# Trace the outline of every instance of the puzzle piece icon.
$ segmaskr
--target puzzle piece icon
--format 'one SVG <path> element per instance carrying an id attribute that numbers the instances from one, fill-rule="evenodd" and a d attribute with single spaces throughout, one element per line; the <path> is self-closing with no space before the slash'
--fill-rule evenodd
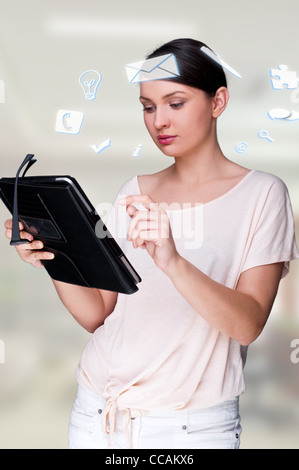
<path id="1" fill-rule="evenodd" d="M 289 66 L 281 64 L 283 65 L 279 65 L 277 69 L 271 69 L 270 72 L 271 77 L 275 78 L 271 80 L 273 89 L 282 90 L 286 85 L 286 88 L 291 89 L 296 89 L 298 85 L 299 81 L 296 72 L 290 71 L 289 72 L 288 67 Z"/>

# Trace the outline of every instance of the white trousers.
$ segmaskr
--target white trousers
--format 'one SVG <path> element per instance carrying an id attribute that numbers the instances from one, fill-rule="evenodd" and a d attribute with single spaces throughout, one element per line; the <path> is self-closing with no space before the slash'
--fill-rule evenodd
<path id="1" fill-rule="evenodd" d="M 77 396 L 71 414 L 69 428 L 69 449 L 106 449 L 110 448 L 121 449 L 131 448 L 136 449 L 239 449 L 241 430 L 239 412 L 239 401 L 238 397 L 209 408 L 197 410 L 179 410 L 151 411 L 142 416 L 138 416 L 130 419 L 130 430 L 128 443 L 128 432 L 124 430 L 122 415 L 124 411 L 117 411 L 117 423 L 113 438 L 113 447 L 103 425 L 103 411 L 106 405 L 105 399 L 79 386 Z"/>

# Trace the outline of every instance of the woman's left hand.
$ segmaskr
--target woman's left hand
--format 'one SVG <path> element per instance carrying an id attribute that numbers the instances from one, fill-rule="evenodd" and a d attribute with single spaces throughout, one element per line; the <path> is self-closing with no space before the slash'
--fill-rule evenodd
<path id="1" fill-rule="evenodd" d="M 155 202 L 147 195 L 130 195 L 123 199 L 119 200 L 119 204 L 126 205 L 127 212 L 132 219 L 129 225 L 127 239 L 132 242 L 133 246 L 136 248 L 140 247 L 147 250 L 157 266 L 166 273 L 179 257 L 172 235 L 169 218 L 165 210 L 159 204 Z M 143 205 L 147 210 L 138 210 L 133 205 L 134 203 Z"/>

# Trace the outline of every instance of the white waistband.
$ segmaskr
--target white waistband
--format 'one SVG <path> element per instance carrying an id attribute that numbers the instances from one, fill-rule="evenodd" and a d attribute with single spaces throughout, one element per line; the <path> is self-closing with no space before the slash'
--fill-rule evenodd
<path id="1" fill-rule="evenodd" d="M 102 416 L 102 421 L 105 431 L 109 436 L 109 444 L 111 448 L 114 444 L 113 439 L 113 435 L 116 429 L 118 412 L 122 412 L 123 430 L 127 438 L 128 444 L 131 447 L 131 419 L 145 415 L 149 417 L 158 417 L 163 418 L 167 421 L 171 422 L 171 420 L 185 420 L 187 416 L 191 416 L 194 414 L 202 414 L 203 418 L 207 414 L 215 413 L 215 414 L 224 409 L 233 410 L 238 411 L 239 403 L 239 397 L 235 397 L 219 404 L 207 408 L 191 409 L 183 409 L 175 410 L 171 409 L 165 410 L 153 410 L 147 411 L 128 408 L 124 408 L 118 405 L 117 401 L 118 397 L 114 397 L 110 396 L 106 398 L 96 394 L 96 393 L 79 385 L 77 393 L 77 400 L 82 402 L 91 412 L 96 409 Z"/>

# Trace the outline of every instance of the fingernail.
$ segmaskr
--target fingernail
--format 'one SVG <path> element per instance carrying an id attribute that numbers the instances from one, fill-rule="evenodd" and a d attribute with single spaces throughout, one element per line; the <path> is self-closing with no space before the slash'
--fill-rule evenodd
<path id="1" fill-rule="evenodd" d="M 53 253 L 49 253 L 47 256 L 48 259 L 53 259 L 54 258 L 54 254 Z"/>

